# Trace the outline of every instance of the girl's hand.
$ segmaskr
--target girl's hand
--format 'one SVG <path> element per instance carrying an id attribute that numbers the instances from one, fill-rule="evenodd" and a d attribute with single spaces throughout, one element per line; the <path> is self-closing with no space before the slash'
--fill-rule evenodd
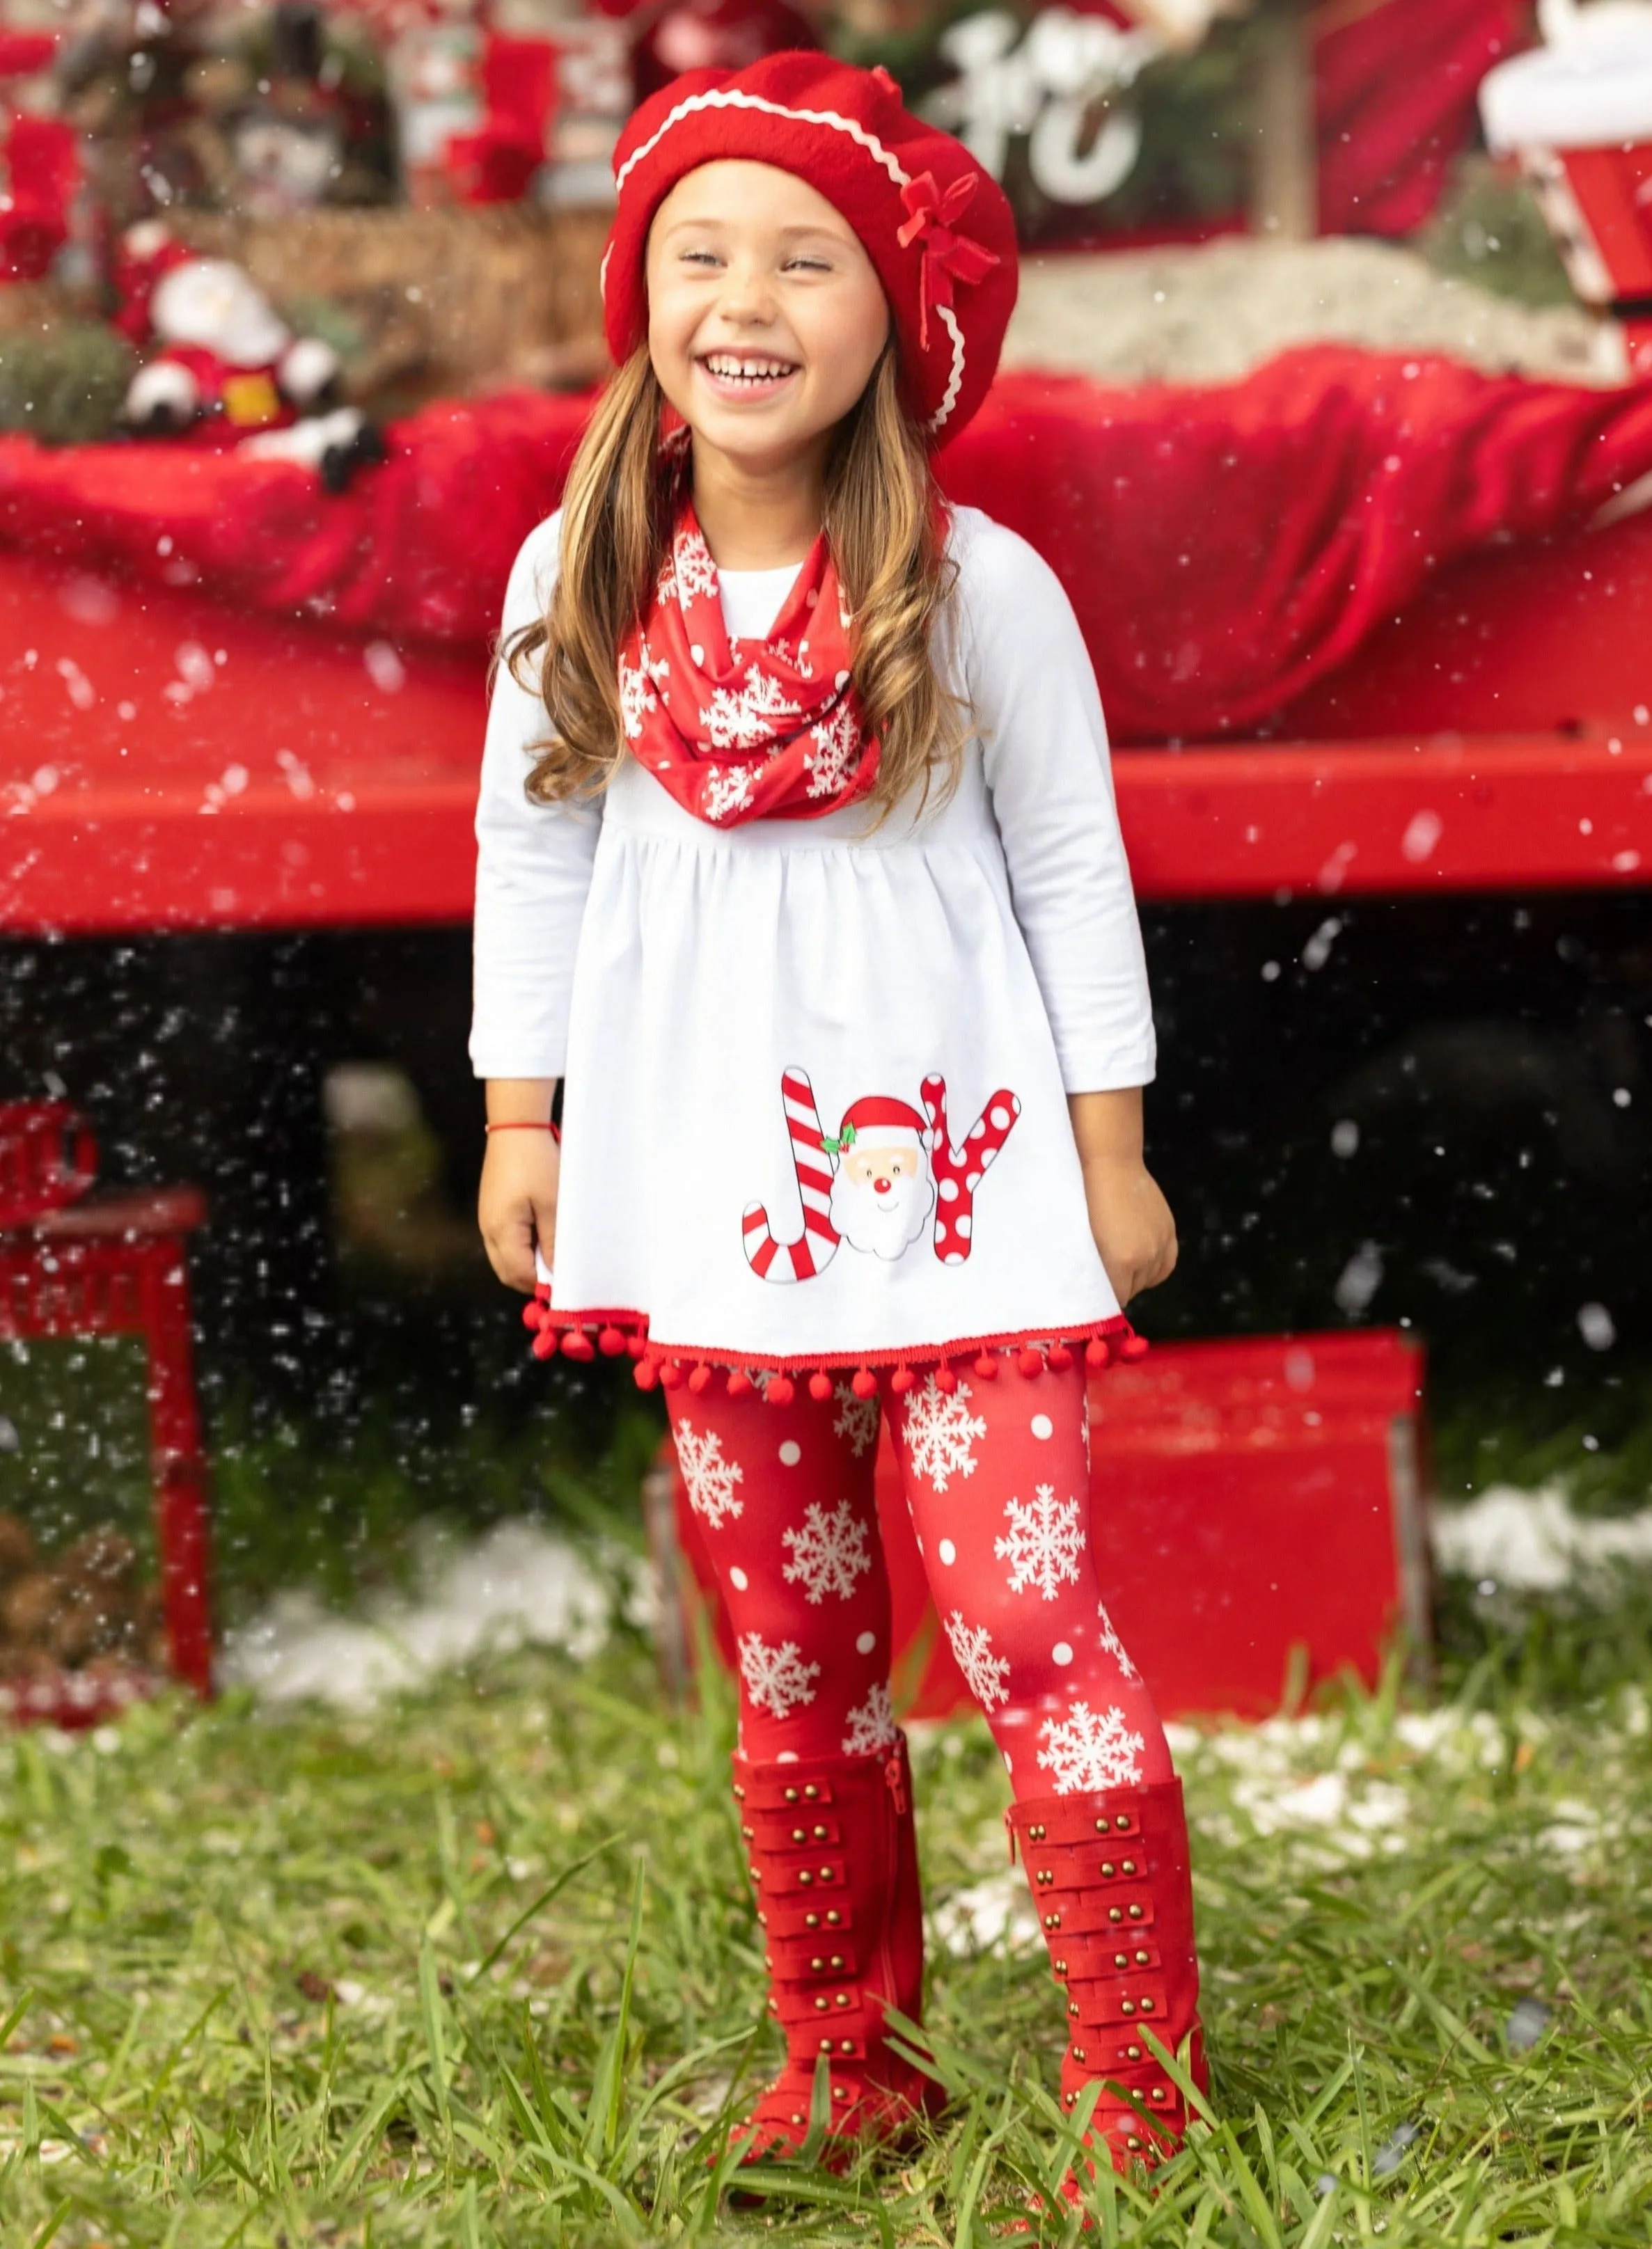
<path id="1" fill-rule="evenodd" d="M 1178 1249 L 1174 1221 L 1165 1196 L 1141 1160 L 1092 1157 L 1084 1160 L 1083 1170 L 1090 1224 L 1096 1245 L 1121 1309 L 1140 1290 L 1163 1283 L 1175 1269 Z"/>
<path id="2" fill-rule="evenodd" d="M 552 1267 L 560 1176 L 560 1148 L 554 1134 L 545 1127 L 555 1090 L 554 1081 L 490 1081 L 487 1090 L 488 1120 L 493 1124 L 523 1122 L 536 1129 L 495 1131 L 489 1133 L 478 1195 L 478 1222 L 492 1268 L 504 1283 L 530 1296 L 536 1289 L 535 1247 Z"/>
<path id="3" fill-rule="evenodd" d="M 1174 1220 L 1165 1197 L 1144 1164 L 1142 1099 L 1139 1087 L 1069 1095 L 1069 1108 L 1083 1172 L 1089 1220 L 1096 1245 L 1121 1309 L 1141 1290 L 1156 1285 L 1168 1277 L 1177 1263 L 1177 1241 Z"/>

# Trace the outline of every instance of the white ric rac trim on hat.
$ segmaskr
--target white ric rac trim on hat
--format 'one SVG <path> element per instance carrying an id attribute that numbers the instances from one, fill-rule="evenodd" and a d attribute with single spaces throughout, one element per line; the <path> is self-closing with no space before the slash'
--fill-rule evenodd
<path id="1" fill-rule="evenodd" d="M 737 89 L 713 90 L 685 99 L 669 113 L 649 139 L 630 154 L 616 173 L 616 193 L 621 192 L 630 172 L 653 151 L 673 127 L 689 116 L 707 109 L 731 107 L 748 109 L 794 121 L 821 126 L 846 134 L 872 156 L 898 189 L 909 184 L 911 176 L 879 140 L 858 123 L 837 113 L 793 109 Z M 961 384 L 965 361 L 964 338 L 951 307 L 936 307 L 952 342 L 953 360 L 943 402 L 926 426 L 938 430 L 953 412 Z M 606 279 L 606 255 L 599 285 Z"/>

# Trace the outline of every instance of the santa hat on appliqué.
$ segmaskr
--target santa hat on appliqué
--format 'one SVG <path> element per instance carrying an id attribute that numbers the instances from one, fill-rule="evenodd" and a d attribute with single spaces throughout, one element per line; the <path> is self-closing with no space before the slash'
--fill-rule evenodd
<path id="1" fill-rule="evenodd" d="M 781 52 L 734 74 L 695 71 L 676 79 L 634 113 L 614 153 L 617 208 L 602 271 L 607 339 L 616 362 L 623 362 L 647 334 L 644 254 L 650 220 L 666 194 L 690 172 L 712 161 L 761 162 L 793 173 L 828 199 L 853 229 L 876 268 L 891 309 L 909 400 L 933 446 L 950 441 L 973 416 L 991 383 L 1017 290 L 1014 216 L 1002 189 L 961 142 L 909 113 L 887 72 L 860 70 L 819 53 Z"/>
<path id="2" fill-rule="evenodd" d="M 919 1150 L 927 1146 L 927 1124 L 922 1115 L 908 1104 L 892 1097 L 868 1096 L 856 1102 L 845 1111 L 837 1136 L 825 1142 L 830 1152 L 840 1156 L 847 1154 L 857 1140 L 864 1139 L 879 1147 L 908 1145 Z"/>

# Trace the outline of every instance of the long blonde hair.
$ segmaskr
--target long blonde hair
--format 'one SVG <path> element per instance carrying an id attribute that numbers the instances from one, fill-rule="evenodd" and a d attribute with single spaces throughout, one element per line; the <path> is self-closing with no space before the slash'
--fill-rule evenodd
<path id="1" fill-rule="evenodd" d="M 945 545 L 945 517 L 925 444 L 900 398 L 898 366 L 892 337 L 856 407 L 839 426 L 826 470 L 823 521 L 855 629 L 852 679 L 867 728 L 881 743 L 878 778 L 869 798 L 883 817 L 912 787 L 947 795 L 956 783 L 967 732 L 966 706 L 940 682 L 933 636 L 957 577 Z M 671 540 L 674 480 L 662 471 L 660 435 L 664 398 L 645 344 L 616 372 L 601 397 L 573 462 L 563 494 L 560 570 L 547 616 L 513 636 L 499 653 L 520 686 L 541 695 L 550 722 L 550 738 L 536 746 L 527 792 L 540 802 L 598 794 L 614 776 L 625 753 L 617 684 L 618 649 L 644 609 Z"/>

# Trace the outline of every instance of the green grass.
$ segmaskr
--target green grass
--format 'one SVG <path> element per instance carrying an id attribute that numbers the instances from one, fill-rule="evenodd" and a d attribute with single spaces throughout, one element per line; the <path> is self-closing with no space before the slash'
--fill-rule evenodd
<path id="1" fill-rule="evenodd" d="M 772 2174 L 757 2206 L 730 2210 L 706 2155 L 776 2050 L 758 2021 L 761 1969 L 726 1779 L 733 1712 L 723 1688 L 685 1716 L 661 1708 L 647 1651 L 622 1631 L 595 1663 L 513 1657 L 376 1716 L 267 1717 L 235 1701 L 203 1712 L 173 1702 L 73 1745 L 26 1734 L 1 1747 L 0 2242 L 165 2249 L 294 2249 L 300 2243 L 492 2246 L 741 2239 L 978 2245 L 1029 2217 L 1039 2240 L 1077 2238 L 1051 2197 L 1065 2161 L 1054 2087 L 1063 2016 L 1038 1949 L 1013 1935 L 960 1953 L 933 1948 L 929 2023 L 953 2106 L 917 2145 L 837 2177 Z M 1589 1614 L 1552 1606 L 1511 1636 L 1458 1606 L 1445 1702 L 1408 1714 L 1392 1694 L 1343 1695 L 1306 1724 L 1178 1742 L 1189 1789 L 1214 2084 L 1210 2118 L 1151 2189 L 1102 2179 L 1092 2199 L 1097 2241 L 1284 2245 L 1652 2242 L 1652 2039 L 1645 1872 L 1652 1846 L 1652 1733 L 1642 1686 L 1652 1589 L 1628 1600 L 1614 1639 Z M 916 1744 L 920 1828 L 931 1903 L 1007 1898 L 1002 1772 L 981 1727 L 930 1729 Z M 1504 2028 L 1522 1997 L 1553 2010 L 1535 2049 L 1511 2053 Z"/>

